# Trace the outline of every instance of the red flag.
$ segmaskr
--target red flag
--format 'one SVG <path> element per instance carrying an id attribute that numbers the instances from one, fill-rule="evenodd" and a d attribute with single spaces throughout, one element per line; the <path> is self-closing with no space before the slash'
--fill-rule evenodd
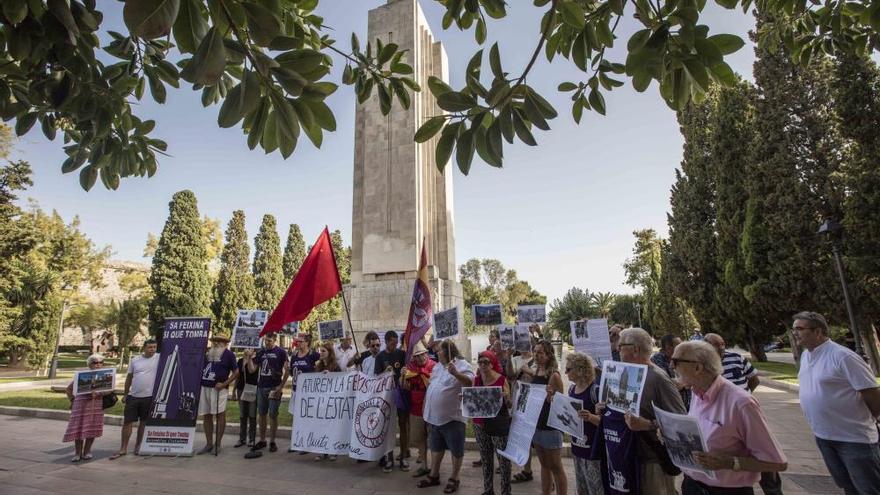
<path id="1" fill-rule="evenodd" d="M 282 299 L 270 316 L 259 336 L 280 331 L 283 326 L 291 322 L 304 320 L 315 307 L 337 295 L 342 289 L 342 285 L 328 230 L 326 226 L 323 231 L 305 259 Z"/>
<path id="2" fill-rule="evenodd" d="M 412 299 L 406 328 L 404 332 L 403 342 L 406 349 L 406 362 L 410 361 L 412 351 L 416 343 L 421 340 L 432 326 L 433 318 L 433 312 L 428 277 L 426 248 L 423 240 L 419 270 L 414 286 Z"/>

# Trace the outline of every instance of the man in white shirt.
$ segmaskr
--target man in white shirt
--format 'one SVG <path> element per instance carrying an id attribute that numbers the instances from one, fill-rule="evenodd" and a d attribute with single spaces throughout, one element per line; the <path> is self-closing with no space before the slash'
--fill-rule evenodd
<path id="1" fill-rule="evenodd" d="M 880 486 L 880 451 L 876 418 L 880 413 L 880 390 L 870 369 L 861 357 L 849 349 L 829 340 L 827 322 L 821 314 L 806 311 L 794 315 L 793 329 L 800 344 L 806 349 L 802 354 L 799 375 L 799 394 L 801 406 L 828 469 L 837 484 L 849 495 L 877 494 Z"/>
<path id="2" fill-rule="evenodd" d="M 335 353 L 338 365 L 341 370 L 347 370 L 354 367 L 354 359 L 356 355 L 356 351 L 352 345 L 352 339 L 350 335 L 346 334 L 346 336 L 341 340 L 340 344 L 335 347 Z"/>
<path id="3" fill-rule="evenodd" d="M 370 354 L 361 361 L 361 371 L 365 374 L 371 376 L 375 374 L 375 363 L 376 357 L 379 353 L 381 348 L 381 344 L 378 336 L 371 338 L 368 342 L 368 350 Z"/>
<path id="4" fill-rule="evenodd" d="M 137 433 L 137 442 L 133 452 L 137 455 L 144 435 L 145 423 L 148 418 L 152 399 L 154 385 L 159 359 L 157 351 L 157 342 L 153 339 L 147 339 L 142 346 L 142 354 L 131 359 L 126 377 L 122 401 L 124 405 L 124 424 L 122 429 L 120 450 L 111 456 L 111 461 L 127 454 L 128 445 L 134 422 L 139 421 Z"/>

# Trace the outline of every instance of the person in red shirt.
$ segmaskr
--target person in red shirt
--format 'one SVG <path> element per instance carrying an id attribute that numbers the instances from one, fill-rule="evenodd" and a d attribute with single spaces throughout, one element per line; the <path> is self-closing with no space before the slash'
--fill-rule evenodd
<path id="1" fill-rule="evenodd" d="M 414 347 L 411 359 L 404 370 L 401 379 L 401 388 L 409 393 L 410 405 L 410 428 L 409 437 L 410 444 L 418 449 L 418 457 L 416 462 L 422 464 L 415 472 L 414 477 L 421 477 L 430 473 L 429 465 L 427 457 L 427 425 L 423 418 L 423 409 L 426 392 L 432 371 L 436 363 L 428 357 L 427 350 L 420 341 Z"/>

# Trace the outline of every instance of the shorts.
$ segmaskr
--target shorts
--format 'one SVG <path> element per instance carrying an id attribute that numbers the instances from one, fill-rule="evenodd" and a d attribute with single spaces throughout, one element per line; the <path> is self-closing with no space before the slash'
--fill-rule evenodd
<path id="1" fill-rule="evenodd" d="M 440 426 L 431 425 L 428 442 L 431 452 L 441 452 L 447 450 L 451 452 L 453 457 L 460 458 L 464 456 L 465 432 L 465 424 L 459 421 L 454 420 Z"/>
<path id="2" fill-rule="evenodd" d="M 281 402 L 281 399 L 270 399 L 269 396 L 274 387 L 259 387 L 257 391 L 257 406 L 258 414 L 262 416 L 268 415 L 273 418 L 277 418 Z"/>
<path id="3" fill-rule="evenodd" d="M 152 402 L 152 397 L 134 397 L 130 395 L 126 397 L 126 401 L 124 409 L 124 423 L 127 424 L 139 421 L 143 422 L 147 420 Z"/>
<path id="4" fill-rule="evenodd" d="M 198 415 L 214 414 L 225 413 L 227 407 L 228 389 L 217 390 L 213 387 L 202 386 L 201 389 L 200 395 Z"/>
<path id="5" fill-rule="evenodd" d="M 424 421 L 422 416 L 409 415 L 409 440 L 410 446 L 417 448 L 425 448 L 430 425 Z"/>
<path id="6" fill-rule="evenodd" d="M 533 446 L 543 448 L 541 449 L 550 450 L 561 449 L 563 445 L 563 433 L 557 430 L 548 430 L 536 429 L 532 439 Z"/>

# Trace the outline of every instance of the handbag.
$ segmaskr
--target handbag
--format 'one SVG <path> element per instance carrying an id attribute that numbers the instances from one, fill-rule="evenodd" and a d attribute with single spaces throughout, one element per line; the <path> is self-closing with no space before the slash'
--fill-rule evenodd
<path id="1" fill-rule="evenodd" d="M 500 410 L 498 415 L 492 418 L 486 418 L 483 426 L 487 435 L 497 437 L 508 436 L 511 423 L 511 417 L 505 404 L 502 404 L 501 410 Z"/>
<path id="2" fill-rule="evenodd" d="M 113 407 L 118 402 L 118 398 L 115 392 L 111 392 L 111 393 L 102 397 L 102 409 L 108 409 Z"/>
<path id="3" fill-rule="evenodd" d="M 245 384 L 240 395 L 239 400 L 247 402 L 252 402 L 256 400 L 257 385 L 251 384 Z"/>

